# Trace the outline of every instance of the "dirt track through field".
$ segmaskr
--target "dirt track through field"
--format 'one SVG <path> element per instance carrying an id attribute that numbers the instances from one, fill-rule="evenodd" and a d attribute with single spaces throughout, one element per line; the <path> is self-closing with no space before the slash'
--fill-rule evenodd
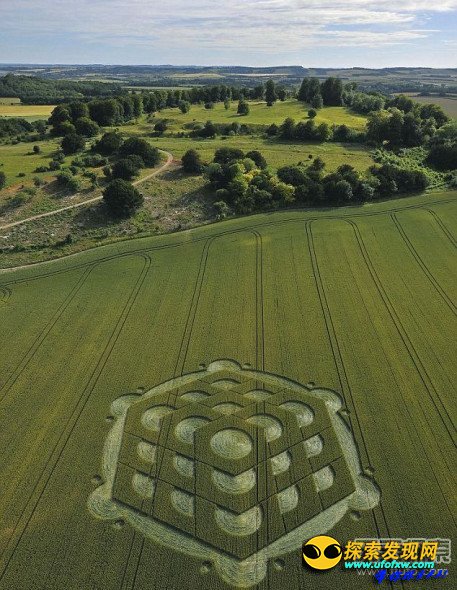
<path id="1" fill-rule="evenodd" d="M 55 210 L 40 214 L 35 215 L 19 221 L 13 222 L 0 226 L 0 230 L 8 229 L 17 226 L 42 218 L 51 216 L 64 211 L 77 208 L 100 201 L 103 197 L 101 194 L 97 196 L 81 202 L 63 207 Z M 167 156 L 166 162 L 155 171 L 142 178 L 137 180 L 132 183 L 135 186 L 139 185 L 165 171 L 171 164 L 173 160 L 172 154 L 163 150 L 159 150 Z"/>

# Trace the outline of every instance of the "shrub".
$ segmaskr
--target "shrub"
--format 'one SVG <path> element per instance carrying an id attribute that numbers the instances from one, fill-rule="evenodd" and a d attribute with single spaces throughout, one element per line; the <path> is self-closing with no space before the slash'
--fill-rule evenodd
<path id="1" fill-rule="evenodd" d="M 237 113 L 242 116 L 245 116 L 249 114 L 250 110 L 249 104 L 244 100 L 240 100 L 238 104 Z"/>
<path id="2" fill-rule="evenodd" d="M 48 171 L 49 170 L 48 167 L 44 166 L 40 166 L 35 169 L 35 173 L 43 173 Z"/>
<path id="3" fill-rule="evenodd" d="M 39 154 L 41 153 L 41 149 L 39 145 L 34 145 L 33 148 L 33 153 L 35 154 Z"/>
<path id="4" fill-rule="evenodd" d="M 246 158 L 253 160 L 257 167 L 261 169 L 265 169 L 267 166 L 267 164 L 266 160 L 260 151 L 255 150 L 251 150 L 253 151 L 249 151 L 246 155 Z"/>
<path id="5" fill-rule="evenodd" d="M 144 200 L 143 197 L 135 187 L 127 181 L 120 179 L 114 179 L 103 192 L 103 198 L 109 210 L 114 216 L 123 217 L 132 215 L 137 208 L 140 207 Z"/>
<path id="6" fill-rule="evenodd" d="M 131 157 L 127 157 L 129 158 L 120 159 L 113 165 L 111 174 L 113 178 L 119 178 L 125 180 L 130 180 L 136 175 L 137 175 L 140 168 L 137 163 Z"/>
<path id="7" fill-rule="evenodd" d="M 203 166 L 203 162 L 199 153 L 194 149 L 190 149 L 183 155 L 182 160 L 183 169 L 187 172 L 192 173 L 201 173 Z"/>
<path id="8" fill-rule="evenodd" d="M 76 192 L 79 190 L 80 186 L 78 179 L 73 176 L 70 171 L 62 170 L 56 177 L 58 185 L 72 192 Z"/>
<path id="9" fill-rule="evenodd" d="M 61 164 L 59 161 L 53 160 L 49 163 L 49 167 L 48 169 L 49 171 L 53 171 L 60 170 L 61 166 Z"/>
<path id="10" fill-rule="evenodd" d="M 6 184 L 6 176 L 4 172 L 2 171 L 0 171 L 0 190 L 4 188 Z"/>
<path id="11" fill-rule="evenodd" d="M 168 128 L 166 121 L 162 120 L 160 121 L 158 121 L 154 126 L 154 130 L 159 136 L 163 135 Z"/>
<path id="12" fill-rule="evenodd" d="M 160 152 L 156 147 L 152 147 L 146 140 L 139 138 L 130 138 L 124 142 L 119 151 L 123 156 L 135 155 L 140 156 L 146 166 L 152 167 L 157 165 L 160 161 Z"/>
<path id="13" fill-rule="evenodd" d="M 317 112 L 316 109 L 312 108 L 308 111 L 308 117 L 312 119 L 316 117 L 317 116 Z"/>
<path id="14" fill-rule="evenodd" d="M 229 207 L 225 201 L 221 200 L 214 203 L 214 208 L 217 221 L 225 218 L 229 215 L 230 211 Z"/>

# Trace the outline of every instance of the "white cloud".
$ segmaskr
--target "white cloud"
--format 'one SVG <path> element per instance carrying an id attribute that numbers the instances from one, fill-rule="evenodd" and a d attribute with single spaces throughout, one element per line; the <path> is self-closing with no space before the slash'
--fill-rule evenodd
<path id="1" fill-rule="evenodd" d="M 11 34 L 53 36 L 57 40 L 60 34 L 90 44 L 98 43 L 114 47 L 139 46 L 175 50 L 177 46 L 189 50 L 189 63 L 194 48 L 243 48 L 247 51 L 263 51 L 272 55 L 279 49 L 283 55 L 295 53 L 319 43 L 320 47 L 374 47 L 407 44 L 432 36 L 436 32 L 426 24 L 433 14 L 457 10 L 457 0 L 441 0 L 433 4 L 428 0 L 405 0 L 401 2 L 365 0 L 242 0 L 231 0 L 222 3 L 211 0 L 168 0 L 162 3 L 151 0 L 30 0 L 18 0 L 7 2 L 0 0 L 0 37 L 3 30 Z"/>

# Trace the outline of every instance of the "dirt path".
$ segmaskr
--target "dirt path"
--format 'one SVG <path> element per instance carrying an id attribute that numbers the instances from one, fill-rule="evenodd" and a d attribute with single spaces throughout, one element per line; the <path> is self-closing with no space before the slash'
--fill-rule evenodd
<path id="1" fill-rule="evenodd" d="M 39 214 L 14 222 L 3 225 L 0 226 L 0 230 L 2 230 L 24 224 L 31 221 L 45 217 L 51 216 L 58 213 L 87 205 L 101 200 L 103 197 L 101 194 L 97 196 L 84 201 L 47 212 Z M 167 156 L 166 162 L 156 170 L 148 175 L 131 183 L 134 185 L 138 185 L 160 174 L 170 166 L 173 160 L 172 154 L 163 150 L 159 150 Z"/>

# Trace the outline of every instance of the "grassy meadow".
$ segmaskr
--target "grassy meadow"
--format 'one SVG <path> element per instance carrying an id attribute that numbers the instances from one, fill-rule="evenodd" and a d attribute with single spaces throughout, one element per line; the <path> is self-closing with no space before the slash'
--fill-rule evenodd
<path id="1" fill-rule="evenodd" d="M 242 124 L 262 125 L 281 124 L 288 116 L 298 121 L 307 120 L 310 107 L 294 99 L 290 99 L 284 102 L 278 101 L 270 108 L 263 102 L 249 101 L 250 113 L 244 117 L 237 114 L 238 101 L 232 101 L 227 111 L 222 103 L 215 103 L 213 109 L 207 109 L 202 105 L 192 105 L 189 113 L 183 114 L 177 109 L 164 109 L 155 116 L 161 119 L 169 119 L 172 128 L 179 128 L 190 122 L 205 122 L 209 119 L 215 123 L 228 124 L 235 122 Z M 365 127 L 366 117 L 354 113 L 344 107 L 325 107 L 319 110 L 315 120 L 317 124 L 324 122 L 338 125 L 345 124 L 353 129 L 361 130 Z"/>
<path id="2" fill-rule="evenodd" d="M 360 468 L 380 491 L 380 503 L 371 510 L 346 513 L 328 533 L 342 542 L 359 537 L 451 537 L 457 531 L 451 521 L 456 510 L 453 427 L 457 370 L 452 352 L 456 346 L 455 272 L 456 192 L 446 192 L 335 210 L 284 211 L 235 219 L 170 235 L 123 241 L 38 266 L 14 270 L 0 274 L 0 416 L 2 477 L 0 481 L 0 590 L 45 588 L 49 590 L 123 589 L 152 590 L 165 586 L 177 590 L 229 590 L 211 563 L 177 549 L 175 553 L 137 532 L 125 521 L 96 519 L 88 508 L 88 498 L 103 481 L 102 459 L 105 440 L 112 426 L 111 403 L 125 393 L 146 390 L 177 375 L 197 371 L 217 359 L 233 359 L 250 367 L 338 391 L 360 455 Z M 294 550 L 268 562 L 266 577 L 257 590 L 301 588 L 305 580 L 300 557 L 301 539 Z M 361 590 L 367 587 L 367 578 L 336 569 L 312 577 L 313 589 Z"/>

